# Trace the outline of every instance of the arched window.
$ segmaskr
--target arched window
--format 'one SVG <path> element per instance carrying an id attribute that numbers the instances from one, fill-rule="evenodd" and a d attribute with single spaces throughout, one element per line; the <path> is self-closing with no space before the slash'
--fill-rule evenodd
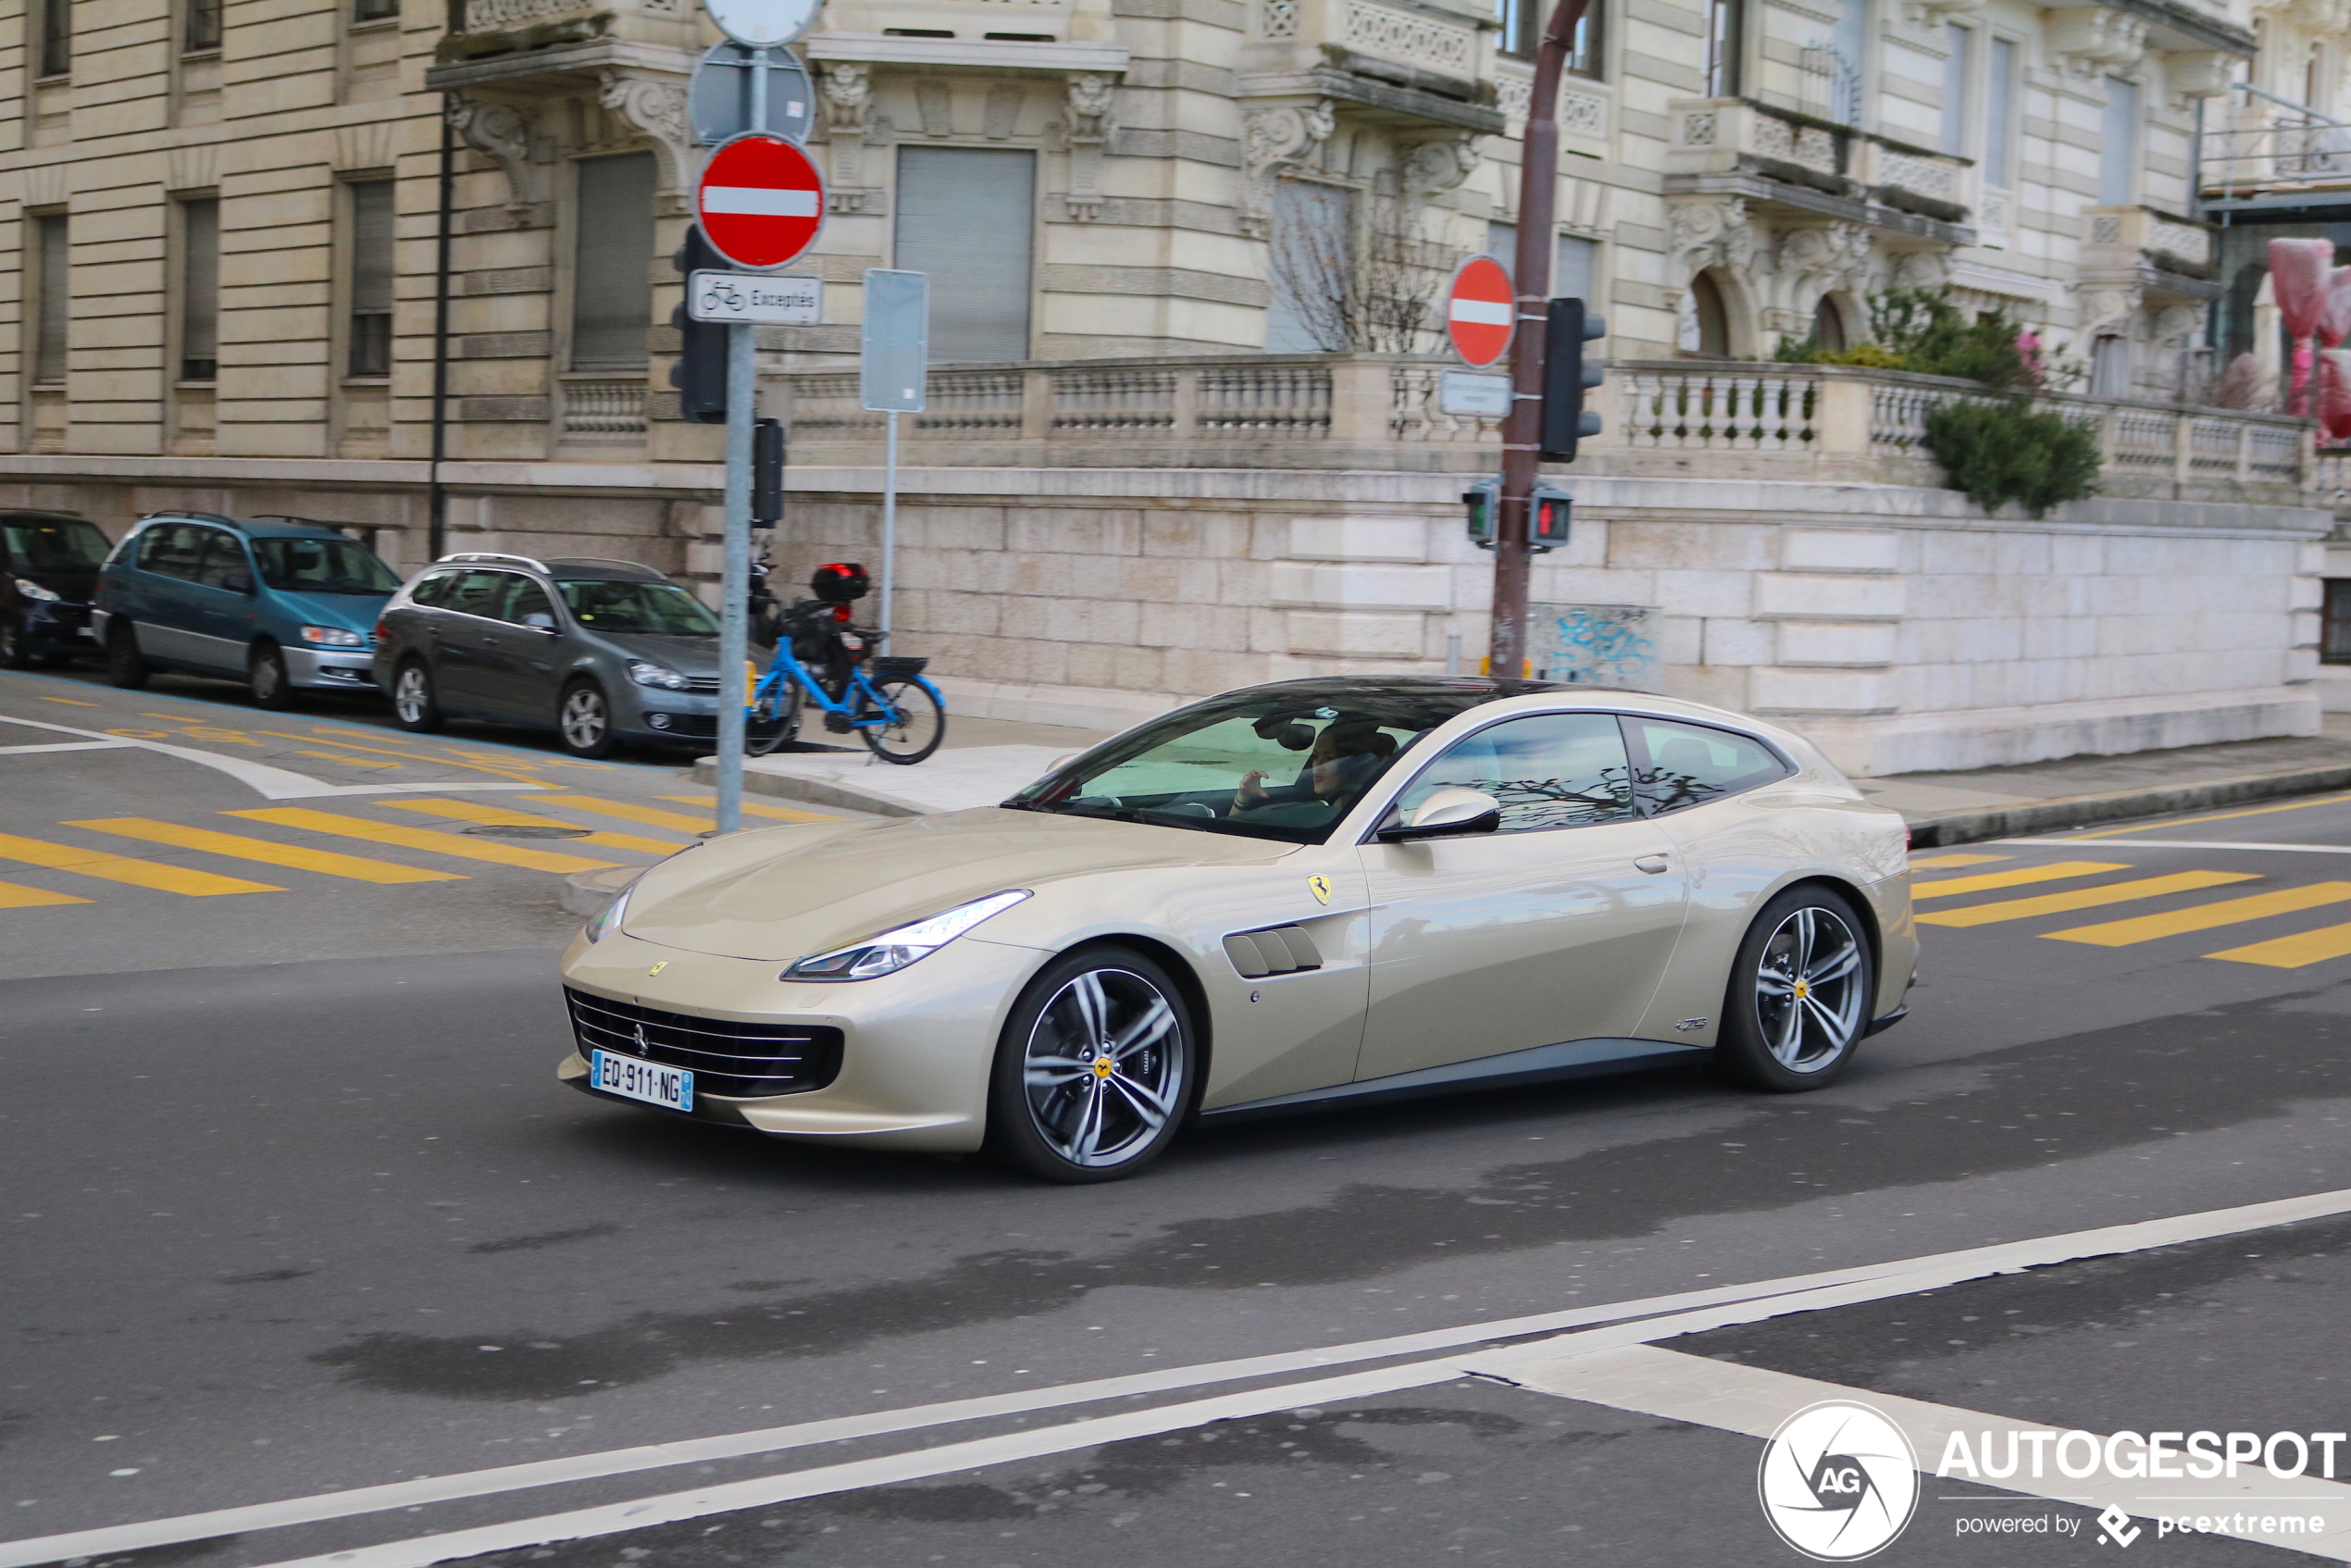
<path id="1" fill-rule="evenodd" d="M 1823 295 L 1816 305 L 1813 317 L 1812 336 L 1814 346 L 1822 353 L 1842 354 L 1848 346 L 1842 313 L 1828 296 Z"/>
<path id="2" fill-rule="evenodd" d="M 1704 271 L 1693 277 L 1685 300 L 1678 345 L 1684 354 L 1697 357 L 1729 358 L 1731 354 L 1728 313 L 1719 287 Z"/>

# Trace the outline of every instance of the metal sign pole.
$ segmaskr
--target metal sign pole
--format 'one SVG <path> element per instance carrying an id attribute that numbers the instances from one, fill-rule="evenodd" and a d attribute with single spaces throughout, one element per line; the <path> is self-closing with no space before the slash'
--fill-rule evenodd
<path id="1" fill-rule="evenodd" d="M 716 732 L 717 784 L 716 831 L 724 835 L 740 829 L 746 707 L 750 695 L 746 679 L 753 438 L 755 390 L 755 328 L 745 322 L 728 326 L 728 385 L 719 688 Z"/>
<path id="2" fill-rule="evenodd" d="M 879 629 L 887 636 L 892 625 L 896 523 L 899 412 L 893 409 L 887 414 L 885 489 L 882 525 L 882 568 L 879 610 Z"/>

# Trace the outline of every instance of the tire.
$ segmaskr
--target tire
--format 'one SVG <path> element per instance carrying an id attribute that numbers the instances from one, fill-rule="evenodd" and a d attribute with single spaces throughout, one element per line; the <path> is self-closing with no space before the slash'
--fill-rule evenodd
<path id="1" fill-rule="evenodd" d="M 1130 949 L 1105 946 L 1083 950 L 1051 964 L 1026 989 L 1004 1027 L 991 1075 L 987 1147 L 1000 1161 L 1048 1181 L 1074 1185 L 1108 1182 L 1134 1176 L 1163 1153 L 1196 1102 L 1200 1074 L 1196 1035 L 1180 990 L 1163 967 Z"/>
<path id="2" fill-rule="evenodd" d="M 29 642 L 16 613 L 0 608 L 0 668 L 20 671 L 31 666 L 32 657 Z"/>
<path id="3" fill-rule="evenodd" d="M 761 697 L 748 716 L 744 744 L 748 755 L 766 755 L 796 738 L 802 722 L 803 693 L 797 681 L 785 681 L 778 690 L 771 690 Z"/>
<path id="4" fill-rule="evenodd" d="M 404 730 L 416 733 L 435 733 L 444 728 L 445 716 L 438 704 L 437 696 L 429 668 L 420 659 L 404 660 L 394 674 L 391 696 L 395 723 Z"/>
<path id="5" fill-rule="evenodd" d="M 122 616 L 116 616 L 108 622 L 106 647 L 106 666 L 107 679 L 111 685 L 122 690 L 141 690 L 148 684 L 152 669 L 140 652 L 133 624 Z"/>
<path id="6" fill-rule="evenodd" d="M 254 703 L 256 707 L 270 711 L 282 711 L 294 706 L 295 695 L 281 651 L 275 644 L 265 642 L 254 647 L 248 660 L 248 678 Z"/>
<path id="7" fill-rule="evenodd" d="M 609 700 L 600 687 L 591 680 L 578 680 L 565 689 L 558 701 L 557 731 L 560 743 L 568 755 L 585 759 L 600 759 L 609 754 L 616 747 Z"/>
<path id="8" fill-rule="evenodd" d="M 946 722 L 944 711 L 938 699 L 917 680 L 904 678 L 888 678 L 869 682 L 888 707 L 899 716 L 896 723 L 861 727 L 858 731 L 870 750 L 883 761 L 910 765 L 927 760 L 942 743 Z M 862 718 L 873 711 L 869 706 L 855 716 Z"/>
<path id="9" fill-rule="evenodd" d="M 1825 889 L 1807 887 L 1789 890 L 1767 902 L 1740 944 L 1726 990 L 1717 1061 L 1729 1075 L 1750 1087 L 1773 1092 L 1800 1092 L 1824 1087 L 1845 1072 L 1867 1027 L 1877 971 L 1865 924 L 1847 900 Z"/>

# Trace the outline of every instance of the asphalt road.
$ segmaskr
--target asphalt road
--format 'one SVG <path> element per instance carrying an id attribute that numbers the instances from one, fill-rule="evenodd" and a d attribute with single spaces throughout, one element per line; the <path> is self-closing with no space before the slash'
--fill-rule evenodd
<path id="1" fill-rule="evenodd" d="M 1725 1402 L 1737 1388 L 1826 1388 L 1857 1399 L 2089 1430 L 2328 1431 L 2349 1427 L 2351 1218 L 2205 1230 L 2174 1244 L 2087 1242 L 2028 1272 L 1923 1286 L 1901 1270 L 1846 1299 L 1645 1330 L 1655 1397 L 1475 1355 L 1553 1355 L 1536 1337 L 1777 1281 L 2351 1188 L 2351 798 L 1921 854 L 1926 954 L 1913 1014 L 1826 1092 L 1758 1098 L 1689 1070 L 1206 1131 L 1139 1182 L 1076 1191 L 1033 1185 L 983 1163 L 780 1146 L 586 1100 L 553 1081 L 567 1042 L 551 961 L 575 922 L 552 911 L 551 873 L 243 812 L 294 809 L 437 832 L 481 823 L 400 808 L 442 800 L 685 841 L 579 803 L 692 813 L 692 787 L 662 767 L 552 770 L 545 757 L 460 739 L 417 753 L 349 726 L 0 675 L 0 748 L 43 742 L 25 719 L 107 735 L 137 728 L 345 784 L 394 773 L 413 792 L 268 802 L 229 773 L 144 748 L 0 754 L 0 851 L 34 841 L 284 888 L 200 894 L 12 860 L 0 880 L 88 902 L 0 905 L 0 1139 L 12 1350 L 0 1364 L 1 1537 L 20 1540 L 566 1458 L 583 1463 L 305 1524 L 290 1512 L 77 1547 L 91 1562 L 246 1567 L 376 1545 L 353 1568 L 430 1560 L 400 1542 L 710 1487 L 647 1528 L 542 1526 L 455 1543 L 504 1565 L 1010 1563 L 1797 1562 L 1757 1503 L 1760 1438 Z M 1929 1475 L 1888 1563 L 2245 1562 L 2351 1555 L 2348 1546 L 2138 1531 L 2113 1545 L 2084 1487 L 2055 1497 Z M 121 835 L 131 816 L 465 877 L 376 884 Z M 856 1425 L 594 1464 L 583 1456 L 860 1416 Z M 653 850 L 477 836 L 474 841 L 631 863 Z M 2043 1521 L 2006 1535 L 1964 1523 L 1994 1514 Z"/>

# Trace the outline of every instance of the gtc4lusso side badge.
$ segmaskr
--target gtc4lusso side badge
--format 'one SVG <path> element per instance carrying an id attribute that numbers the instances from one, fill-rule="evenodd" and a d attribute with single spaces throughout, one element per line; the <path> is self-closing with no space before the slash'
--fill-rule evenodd
<path id="1" fill-rule="evenodd" d="M 1704 1028 L 1709 1021 L 1706 1017 L 1693 1017 L 1677 1022 L 1673 1027 L 1677 1032 L 1690 1032 Z"/>

